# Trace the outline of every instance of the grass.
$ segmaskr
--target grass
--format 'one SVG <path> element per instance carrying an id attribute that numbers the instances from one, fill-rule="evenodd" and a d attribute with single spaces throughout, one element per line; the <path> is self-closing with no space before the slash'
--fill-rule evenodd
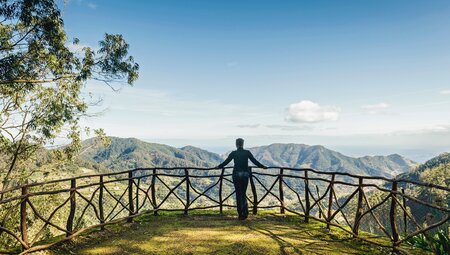
<path id="1" fill-rule="evenodd" d="M 204 211 L 185 216 L 172 213 L 165 213 L 158 216 L 148 215 L 136 218 L 134 222 L 108 226 L 105 231 L 94 231 L 77 238 L 70 242 L 54 248 L 46 253 L 51 255 L 68 254 L 106 255 L 121 254 L 150 254 L 154 255 L 163 254 L 213 254 L 217 255 L 226 254 L 254 255 L 297 254 L 361 254 L 374 255 L 389 254 L 391 250 L 385 249 L 352 239 L 350 235 L 335 229 L 331 231 L 326 230 L 324 224 L 317 222 L 303 223 L 301 217 L 290 215 L 282 215 L 271 212 L 259 212 L 256 216 L 252 215 L 245 221 L 238 221 L 234 212 L 227 211 L 222 217 L 216 212 Z"/>

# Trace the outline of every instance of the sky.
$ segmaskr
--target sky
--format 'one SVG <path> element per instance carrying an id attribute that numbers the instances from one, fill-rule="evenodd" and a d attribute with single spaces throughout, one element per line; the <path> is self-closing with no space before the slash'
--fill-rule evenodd
<path id="1" fill-rule="evenodd" d="M 102 113 L 97 116 L 83 120 L 83 124 L 95 128 L 103 127 L 107 134 L 120 137 L 135 137 L 146 141 L 163 143 L 178 147 L 192 145 L 220 153 L 233 149 L 236 137 L 243 137 L 248 147 L 278 143 L 320 144 L 351 156 L 401 154 L 416 160 L 422 161 L 450 149 L 450 1 L 383 0 L 375 1 L 296 1 L 232 0 L 222 1 L 200 0 L 123 1 L 107 0 L 70 0 L 61 4 L 65 26 L 70 38 L 78 37 L 82 44 L 96 48 L 104 33 L 121 33 L 130 45 L 130 53 L 140 65 L 140 77 L 133 87 L 116 84 L 120 91 L 116 93 L 102 83 L 89 81 L 84 91 L 102 99 L 102 104 L 91 108 L 91 113 Z"/>

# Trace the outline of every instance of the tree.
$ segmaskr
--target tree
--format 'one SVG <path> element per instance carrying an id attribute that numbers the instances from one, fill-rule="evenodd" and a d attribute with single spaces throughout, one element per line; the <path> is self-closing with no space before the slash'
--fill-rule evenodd
<path id="1" fill-rule="evenodd" d="M 83 47 L 81 51 L 73 50 L 73 45 L 80 47 L 76 37 L 70 44 L 66 33 L 60 11 L 54 0 L 0 0 L 0 161 L 4 161 L 4 169 L 0 169 L 3 190 L 11 185 L 11 180 L 19 180 L 17 175 L 23 173 L 38 149 L 51 142 L 64 133 L 71 143 L 62 150 L 69 158 L 79 149 L 81 128 L 78 121 L 87 112 L 89 99 L 82 96 L 81 92 L 89 80 L 101 81 L 112 88 L 114 82 L 133 84 L 138 77 L 139 66 L 128 53 L 129 45 L 120 34 L 106 34 L 99 44 L 99 49 L 95 51 L 90 47 Z M 102 130 L 96 130 L 97 135 L 103 135 Z"/>

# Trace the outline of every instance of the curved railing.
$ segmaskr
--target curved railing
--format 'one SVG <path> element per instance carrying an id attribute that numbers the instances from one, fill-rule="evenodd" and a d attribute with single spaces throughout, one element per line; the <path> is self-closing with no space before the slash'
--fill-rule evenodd
<path id="1" fill-rule="evenodd" d="M 90 229 L 96 228 L 126 220 L 130 223 L 134 217 L 147 213 L 158 214 L 159 211 L 183 211 L 186 215 L 190 210 L 215 209 L 222 214 L 224 208 L 235 207 L 230 168 L 139 168 L 127 171 L 103 174 L 96 174 L 29 184 L 1 191 L 0 210 L 0 246 L 0 253 L 19 253 L 17 246 L 21 246 L 23 253 L 45 249 L 55 244 L 72 238 Z M 414 236 L 422 233 L 426 234 L 444 225 L 448 226 L 450 217 L 449 200 L 442 201 L 437 198 L 450 198 L 450 188 L 428 183 L 380 177 L 362 176 L 339 172 L 325 172 L 307 168 L 303 169 L 272 167 L 266 169 L 251 168 L 250 188 L 248 192 L 248 201 L 255 215 L 258 209 L 279 208 L 281 214 L 287 212 L 303 216 L 306 222 L 312 219 L 325 223 L 327 228 L 335 227 L 347 232 L 356 238 L 398 251 L 403 251 L 402 244 Z M 63 236 L 56 241 L 48 237 Z"/>

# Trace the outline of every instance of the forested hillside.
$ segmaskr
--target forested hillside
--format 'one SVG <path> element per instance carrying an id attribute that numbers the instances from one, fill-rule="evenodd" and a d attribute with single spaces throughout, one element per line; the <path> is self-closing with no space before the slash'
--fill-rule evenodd
<path id="1" fill-rule="evenodd" d="M 445 187 L 450 187 L 450 153 L 444 153 L 429 160 L 412 171 L 401 175 L 397 178 L 436 184 Z M 431 188 L 418 187 L 413 185 L 405 185 L 405 190 L 421 200 L 439 206 L 446 207 L 450 207 L 450 195 L 442 190 Z M 424 221 L 430 224 L 438 221 L 443 215 L 440 211 L 426 207 L 413 201 L 409 201 L 408 205 L 414 213 L 414 217 L 420 222 Z"/>
<path id="2" fill-rule="evenodd" d="M 397 174 L 409 171 L 416 163 L 397 154 L 386 156 L 367 156 L 359 158 L 355 158 L 347 156 L 319 145 L 312 146 L 301 144 L 271 144 L 271 145 L 252 148 L 250 149 L 257 159 L 264 164 L 271 166 L 280 166 L 300 168 L 303 167 L 309 167 L 324 171 L 332 171 L 345 172 L 354 174 L 375 176 L 384 176 L 391 177 Z"/>
<path id="3" fill-rule="evenodd" d="M 403 174 L 401 174 L 397 177 L 400 179 L 414 180 L 416 181 L 420 180 L 423 176 L 421 175 L 427 175 L 428 177 L 426 178 L 434 178 L 430 176 L 433 176 L 441 171 L 436 171 L 436 168 L 447 166 L 450 164 L 450 153 L 446 152 L 445 152 L 436 157 L 433 158 L 420 165 L 419 165 L 411 171 Z"/>
<path id="4" fill-rule="evenodd" d="M 83 142 L 84 151 L 80 156 L 80 163 L 87 167 L 98 169 L 109 169 L 115 171 L 125 170 L 142 167 L 212 167 L 217 165 L 222 161 L 222 157 L 217 154 L 206 151 L 195 147 L 189 146 L 181 148 L 177 148 L 161 144 L 145 142 L 135 138 L 123 138 L 111 137 L 111 144 L 106 147 L 95 146 L 95 139 L 90 139 Z"/>

